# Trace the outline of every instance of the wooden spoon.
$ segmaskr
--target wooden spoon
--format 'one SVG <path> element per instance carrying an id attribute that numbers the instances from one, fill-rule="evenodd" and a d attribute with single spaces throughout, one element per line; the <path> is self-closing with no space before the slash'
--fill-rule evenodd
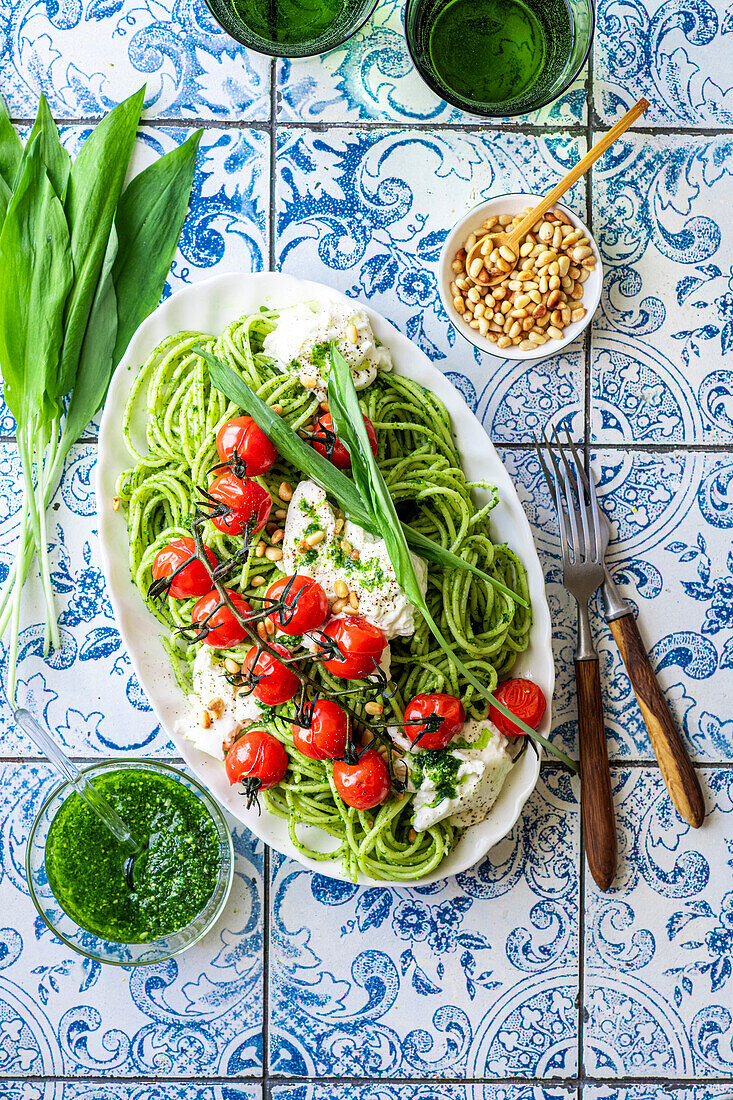
<path id="1" fill-rule="evenodd" d="M 496 267 L 489 269 L 490 278 L 487 285 L 492 286 L 505 280 L 518 262 L 520 246 L 524 237 L 574 183 L 578 181 L 585 173 L 650 105 L 645 98 L 641 98 L 585 155 L 547 195 L 509 232 L 490 233 L 493 249 L 503 249 L 502 258 L 509 266 L 507 270 Z M 478 257 L 484 258 L 481 252 L 488 234 L 484 234 L 473 246 L 466 257 L 465 270 L 469 275 L 472 262 Z"/>

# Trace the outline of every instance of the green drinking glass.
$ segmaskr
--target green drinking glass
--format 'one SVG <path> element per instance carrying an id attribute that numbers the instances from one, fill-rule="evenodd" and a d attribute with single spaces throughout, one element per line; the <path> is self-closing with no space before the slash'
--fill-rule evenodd
<path id="1" fill-rule="evenodd" d="M 378 0 L 206 0 L 207 6 L 216 20 L 229 35 L 252 50 L 272 56 L 287 58 L 307 57 L 324 53 L 339 46 L 360 29 L 375 9 Z"/>
<path id="2" fill-rule="evenodd" d="M 405 15 L 406 40 L 414 62 L 422 78 L 440 98 L 467 112 L 487 117 L 504 118 L 534 111 L 558 98 L 574 80 L 588 57 L 594 30 L 594 0 L 407 0 Z"/>

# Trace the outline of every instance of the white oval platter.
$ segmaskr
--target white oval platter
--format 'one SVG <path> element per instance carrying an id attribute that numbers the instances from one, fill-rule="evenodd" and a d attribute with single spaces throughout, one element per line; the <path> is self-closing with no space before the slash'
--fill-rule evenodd
<path id="1" fill-rule="evenodd" d="M 263 810 L 247 809 L 239 789 L 229 786 L 222 763 L 199 751 L 175 732 L 176 722 L 187 710 L 187 701 L 176 682 L 158 637 L 157 627 L 128 573 L 126 522 L 122 512 L 112 510 L 117 476 L 132 465 L 122 432 L 122 413 L 137 370 L 164 337 L 183 329 L 216 335 L 241 314 L 256 312 L 262 305 L 283 306 L 306 300 L 329 298 L 347 300 L 340 293 L 323 285 L 279 273 L 220 275 L 181 290 L 166 300 L 138 328 L 112 380 L 101 423 L 96 485 L 102 563 L 116 620 L 136 674 L 163 729 L 177 747 L 195 775 L 229 811 L 264 842 L 322 875 L 344 878 L 339 861 L 315 861 L 304 858 L 290 842 L 286 822 Z M 481 425 L 458 392 L 414 343 L 362 302 L 379 340 L 392 350 L 396 371 L 424 385 L 438 395 L 449 411 L 465 470 L 471 480 L 487 480 L 498 488 L 500 502 L 491 513 L 494 540 L 508 542 L 527 568 L 533 616 L 530 644 L 515 666 L 515 673 L 535 680 L 551 701 L 554 683 L 550 617 L 545 594 L 544 581 L 529 525 L 512 482 Z M 471 868 L 512 829 L 539 776 L 539 759 L 533 751 L 527 751 L 511 772 L 486 821 L 468 828 L 437 872 L 418 880 L 421 886 Z M 311 846 L 328 850 L 332 840 L 311 828 L 306 839 Z M 549 704 L 540 731 L 548 735 L 551 708 Z M 144 424 L 133 424 L 133 437 L 144 439 Z M 381 881 L 381 885 L 406 885 Z"/>

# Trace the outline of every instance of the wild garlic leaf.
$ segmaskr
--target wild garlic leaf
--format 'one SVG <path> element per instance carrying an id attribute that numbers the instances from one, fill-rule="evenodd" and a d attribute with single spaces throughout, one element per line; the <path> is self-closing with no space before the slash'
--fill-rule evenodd
<path id="1" fill-rule="evenodd" d="M 70 231 L 72 256 L 74 267 L 74 283 L 69 299 L 65 321 L 65 335 L 59 375 L 59 393 L 66 393 L 73 385 L 85 332 L 109 240 L 112 224 L 133 148 L 144 95 L 144 88 L 113 109 L 97 126 L 84 143 L 72 166 L 66 193 L 65 209 Z"/>
<path id="2" fill-rule="evenodd" d="M 0 97 L 0 177 L 8 189 L 12 192 L 23 151 L 22 143 L 10 121 L 5 104 Z"/>
<path id="3" fill-rule="evenodd" d="M 50 181 L 58 197 L 63 201 L 70 171 L 71 161 L 70 156 L 62 146 L 58 129 L 49 109 L 45 96 L 41 93 L 36 120 L 30 134 L 26 148 L 35 138 L 39 139 L 40 154 Z"/>
<path id="4" fill-rule="evenodd" d="M 121 359 L 129 341 L 141 322 L 159 303 L 186 217 L 194 176 L 198 146 L 203 132 L 199 129 L 180 146 L 156 160 L 134 178 L 120 197 L 115 220 L 119 244 L 114 270 L 114 280 L 118 303 L 118 328 L 115 352 L 115 363 Z"/>
<path id="5" fill-rule="evenodd" d="M 5 383 L 5 399 L 21 429 L 29 430 L 31 420 L 38 415 L 53 392 L 63 334 L 64 307 L 73 279 L 68 227 L 62 206 L 49 180 L 42 160 L 40 142 L 35 138 L 26 157 L 23 171 L 8 208 L 0 237 L 0 365 Z"/>
<path id="6" fill-rule="evenodd" d="M 81 435 L 104 401 L 116 362 L 114 357 L 118 326 L 118 307 L 114 284 L 113 269 L 118 251 L 117 233 L 113 224 L 82 346 L 74 387 L 62 431 L 61 447 L 66 454 Z"/>

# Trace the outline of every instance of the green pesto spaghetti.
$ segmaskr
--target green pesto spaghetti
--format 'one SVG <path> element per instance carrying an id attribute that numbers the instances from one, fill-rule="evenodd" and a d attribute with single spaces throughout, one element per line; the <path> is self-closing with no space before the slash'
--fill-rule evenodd
<path id="1" fill-rule="evenodd" d="M 200 346 L 237 371 L 248 386 L 296 431 L 311 427 L 319 411 L 319 396 L 290 362 L 288 369 L 264 347 L 267 338 L 286 317 L 266 310 L 234 321 L 218 338 L 183 331 L 164 340 L 138 372 L 124 414 L 124 432 L 135 466 L 120 477 L 116 491 L 128 522 L 130 573 L 149 609 L 166 629 L 162 639 L 182 690 L 194 697 L 194 665 L 203 643 L 183 645 L 177 628 L 189 629 L 196 598 L 167 599 L 162 603 L 148 598 L 155 556 L 175 539 L 190 537 L 190 521 L 200 502 L 200 487 L 210 486 L 218 456 L 216 438 L 219 427 L 242 412 L 211 385 L 208 366 L 194 348 Z M 489 516 L 498 498 L 493 487 L 468 481 L 462 469 L 447 411 L 434 394 L 406 378 L 382 368 L 359 395 L 363 413 L 372 422 L 377 438 L 377 462 L 403 522 L 501 583 L 500 587 L 470 572 L 428 563 L 426 598 L 429 611 L 462 662 L 491 691 L 509 675 L 518 653 L 527 648 L 531 623 L 526 573 L 513 551 L 492 541 Z M 288 768 L 284 780 L 263 795 L 268 810 L 287 820 L 290 839 L 298 851 L 315 860 L 340 859 L 348 876 L 411 881 L 436 870 L 452 847 L 461 830 L 446 817 L 420 830 L 413 828 L 413 794 L 393 791 L 380 805 L 363 811 L 346 804 L 335 788 L 332 761 L 306 757 L 293 743 L 292 720 L 297 708 L 294 702 L 273 709 L 262 707 L 255 724 L 275 736 L 288 752 Z M 390 691 L 382 694 L 369 686 L 350 702 L 366 731 L 375 720 L 367 705 L 379 699 L 384 711 L 378 723 L 401 725 L 406 704 L 416 696 L 438 692 L 458 697 L 471 720 L 484 720 L 487 705 L 439 647 L 417 611 L 414 634 L 391 638 Z M 283 534 L 271 526 L 252 539 L 251 551 L 225 583 L 255 608 L 266 587 L 283 575 L 277 549 Z M 288 493 L 304 476 L 279 456 L 271 468 L 253 479 L 271 493 L 274 516 L 285 517 L 289 503 Z M 221 531 L 209 520 L 202 529 L 204 542 L 221 562 L 241 552 L 242 537 Z M 209 647 L 216 672 L 227 659 L 240 667 L 251 642 L 222 649 Z M 328 693 L 343 690 L 344 682 L 314 661 L 308 669 Z M 328 844 L 315 843 L 316 829 L 331 838 Z M 145 434 L 139 439 L 131 428 L 144 420 Z M 318 364 L 318 346 L 313 348 L 311 361 Z"/>

